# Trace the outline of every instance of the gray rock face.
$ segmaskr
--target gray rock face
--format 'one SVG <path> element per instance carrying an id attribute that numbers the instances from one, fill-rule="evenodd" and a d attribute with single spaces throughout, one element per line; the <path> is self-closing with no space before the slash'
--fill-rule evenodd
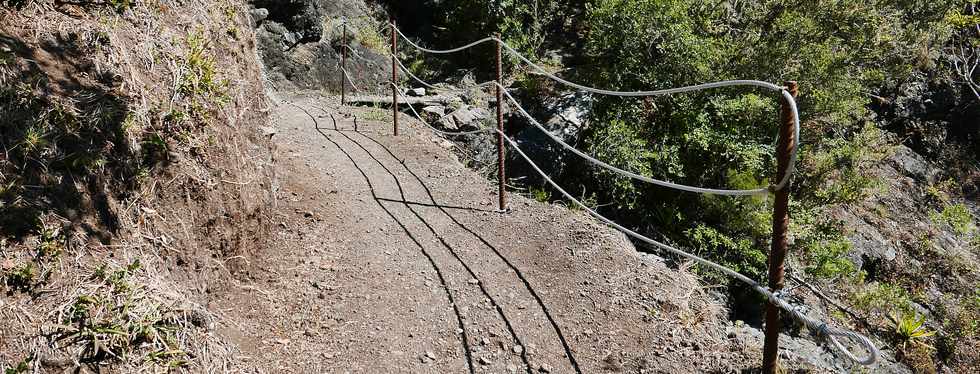
<path id="1" fill-rule="evenodd" d="M 424 88 L 412 88 L 414 89 L 409 89 L 407 93 L 409 96 L 418 97 L 425 96 L 426 94 L 426 89 Z"/>
<path id="2" fill-rule="evenodd" d="M 489 113 L 486 109 L 477 107 L 470 105 L 466 105 L 452 112 L 450 116 L 456 128 L 465 128 L 469 127 L 474 128 L 479 127 L 479 122 L 489 118 Z"/>
<path id="3" fill-rule="evenodd" d="M 277 22 L 283 25 L 292 33 L 296 43 L 301 42 L 307 43 L 320 41 L 323 35 L 322 16 L 316 1 L 310 0 L 284 0 L 280 1 L 268 0 L 253 0 L 252 3 L 255 8 L 251 13 L 256 24 L 267 19 Z"/>
<path id="4" fill-rule="evenodd" d="M 276 89 L 324 89 L 339 92 L 342 79 L 340 68 L 342 45 L 342 30 L 336 27 L 342 19 L 354 19 L 369 20 L 381 12 L 376 4 L 368 5 L 362 0 L 249 0 L 254 8 L 250 13 L 256 28 L 256 39 L 267 77 Z M 368 24 L 352 25 L 348 30 L 348 44 L 355 52 L 349 53 L 346 67 L 351 81 L 362 91 L 374 91 L 390 78 L 390 62 L 358 38 L 362 31 L 370 31 Z"/>
<path id="5" fill-rule="evenodd" d="M 549 133 L 570 144 L 576 144 L 581 131 L 588 127 L 588 114 L 591 110 L 593 101 L 590 95 L 579 93 L 570 93 L 544 102 L 545 112 L 537 119 Z M 549 175 L 557 175 L 563 172 L 567 166 L 567 157 L 577 157 L 568 153 L 539 129 L 529 123 L 515 135 L 515 140 L 525 152 Z M 527 175 L 537 175 L 533 170 L 521 170 Z M 514 159 L 516 165 L 524 165 L 524 161 Z M 516 154 L 511 157 L 521 157 Z"/>
<path id="6" fill-rule="evenodd" d="M 896 169 L 906 176 L 922 181 L 930 183 L 934 183 L 940 170 L 930 166 L 924 158 L 907 147 L 902 146 L 897 149 L 895 154 L 889 162 L 896 167 Z"/>
<path id="7" fill-rule="evenodd" d="M 269 10 L 265 8 L 259 8 L 255 9 L 252 9 L 250 12 L 251 19 L 253 24 L 253 27 L 257 27 L 262 21 L 268 18 L 269 14 Z"/>

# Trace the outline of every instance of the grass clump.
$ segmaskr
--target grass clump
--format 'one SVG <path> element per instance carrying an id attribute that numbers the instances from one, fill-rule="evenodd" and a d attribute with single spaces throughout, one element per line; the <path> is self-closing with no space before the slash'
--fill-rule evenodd
<path id="1" fill-rule="evenodd" d="M 15 291 L 29 292 L 34 289 L 38 282 L 38 273 L 33 263 L 27 262 L 14 267 L 7 272 L 4 277 L 5 282 L 8 288 Z"/>
<path id="2" fill-rule="evenodd" d="M 3 374 L 25 374 L 30 372 L 30 364 L 33 360 L 33 356 L 29 356 L 16 364 L 12 366 L 5 369 Z"/>
<path id="3" fill-rule="evenodd" d="M 933 212 L 930 217 L 933 222 L 948 225 L 959 235 L 966 235 L 973 231 L 973 224 L 974 218 L 967 207 L 963 203 L 957 204 L 947 204 L 941 212 Z"/>
<path id="4" fill-rule="evenodd" d="M 226 102 L 226 91 L 230 81 L 226 79 L 219 79 L 215 56 L 209 54 L 205 37 L 202 31 L 197 31 L 189 34 L 185 40 L 188 52 L 184 62 L 186 70 L 181 87 L 181 92 L 190 96 L 210 99 L 215 102 Z"/>
<path id="5" fill-rule="evenodd" d="M 866 285 L 864 289 L 857 292 L 853 295 L 853 303 L 855 307 L 867 313 L 878 312 L 884 314 L 899 313 L 906 314 L 910 314 L 914 312 L 912 305 L 911 296 L 905 289 L 898 285 L 886 282 L 879 282 Z"/>
<path id="6" fill-rule="evenodd" d="M 162 310 L 159 305 L 148 299 L 146 290 L 132 281 L 132 277 L 141 267 L 139 261 L 135 261 L 123 268 L 112 268 L 108 265 L 103 265 L 96 269 L 89 279 L 94 283 L 78 294 L 61 312 L 61 322 L 54 334 L 56 340 L 81 347 L 78 361 L 93 364 L 108 361 L 122 361 L 135 354 L 142 356 L 142 360 L 169 367 L 179 367 L 186 364 L 187 354 L 179 348 L 177 334 L 181 327 L 167 310 Z"/>
<path id="7" fill-rule="evenodd" d="M 369 108 L 365 111 L 363 115 L 365 120 L 370 121 L 384 121 L 388 118 L 389 114 L 388 112 L 377 106 Z"/>
<path id="8" fill-rule="evenodd" d="M 536 187 L 532 187 L 529 191 L 531 197 L 537 201 L 542 203 L 546 203 L 550 202 L 551 196 L 550 192 L 544 188 Z"/>

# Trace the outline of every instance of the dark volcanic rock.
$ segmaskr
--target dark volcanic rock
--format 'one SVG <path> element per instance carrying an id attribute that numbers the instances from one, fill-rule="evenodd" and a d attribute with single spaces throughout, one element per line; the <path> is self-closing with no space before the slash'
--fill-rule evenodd
<path id="1" fill-rule="evenodd" d="M 342 79 L 340 67 L 343 48 L 341 23 L 345 20 L 350 20 L 352 24 L 348 28 L 348 44 L 355 52 L 349 53 L 346 68 L 350 80 L 363 92 L 375 91 L 390 75 L 390 62 L 379 53 L 378 49 L 383 49 L 384 45 L 378 45 L 379 36 L 375 34 L 379 10 L 371 7 L 361 0 L 288 0 L 284 1 L 262 0 L 252 0 L 252 20 L 257 29 L 256 37 L 267 76 L 277 90 L 322 89 L 339 92 Z M 347 82 L 348 93 L 352 91 L 351 84 Z"/>

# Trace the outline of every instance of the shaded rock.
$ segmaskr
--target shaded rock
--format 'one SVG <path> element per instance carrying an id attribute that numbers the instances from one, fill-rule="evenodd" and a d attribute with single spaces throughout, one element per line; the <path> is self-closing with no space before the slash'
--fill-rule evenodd
<path id="1" fill-rule="evenodd" d="M 433 119 L 437 119 L 445 116 L 445 108 L 441 106 L 435 105 L 425 106 L 422 110 L 422 114 L 428 115 Z"/>
<path id="2" fill-rule="evenodd" d="M 924 158 L 909 148 L 904 146 L 900 146 L 896 148 L 895 153 L 889 161 L 903 174 L 909 177 L 922 181 L 933 183 L 940 171 L 936 168 L 930 166 Z"/>
<path id="3" fill-rule="evenodd" d="M 426 94 L 426 89 L 424 88 L 415 88 L 407 90 L 407 94 L 410 96 L 417 97 L 425 96 Z"/>
<path id="4" fill-rule="evenodd" d="M 569 93 L 556 98 L 547 99 L 543 104 L 545 109 L 543 114 L 531 113 L 539 118 L 549 118 L 545 121 L 540 121 L 545 129 L 551 134 L 565 142 L 573 145 L 577 144 L 581 131 L 588 127 L 587 115 L 591 110 L 593 103 L 592 95 L 581 93 Z M 532 124 L 528 124 L 514 136 L 515 140 L 526 154 L 546 172 L 550 175 L 560 175 L 566 168 L 568 162 L 566 157 L 578 157 L 568 153 L 539 129 Z M 514 154 L 509 154 L 515 165 L 522 169 L 514 171 L 537 178 L 537 173 L 527 167 L 523 160 L 516 160 L 521 156 Z"/>

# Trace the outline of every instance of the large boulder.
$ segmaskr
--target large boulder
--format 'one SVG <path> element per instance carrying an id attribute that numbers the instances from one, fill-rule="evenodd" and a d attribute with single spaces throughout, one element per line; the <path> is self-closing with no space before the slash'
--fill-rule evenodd
<path id="1" fill-rule="evenodd" d="M 577 144 L 581 131 L 588 127 L 588 114 L 591 110 L 593 102 L 592 95 L 581 93 L 568 93 L 554 98 L 546 99 L 542 106 L 544 109 L 537 119 L 549 133 L 569 144 Z M 552 176 L 561 175 L 567 167 L 568 161 L 567 157 L 579 157 L 570 153 L 535 126 L 529 123 L 514 135 L 514 139 L 525 153 L 544 171 Z M 533 178 L 538 179 L 536 172 L 530 169 L 520 156 L 512 152 L 509 156 L 518 167 L 517 171 L 529 175 Z"/>
<path id="2" fill-rule="evenodd" d="M 306 89 L 340 91 L 342 79 L 340 65 L 343 48 L 341 22 L 346 19 L 352 21 L 348 31 L 348 45 L 355 51 L 349 54 L 346 68 L 349 77 L 362 93 L 372 93 L 381 89 L 390 76 L 390 61 L 375 49 L 381 48 L 371 34 L 377 19 L 385 18 L 377 4 L 369 5 L 363 0 L 250 0 L 253 7 L 250 13 L 256 31 L 256 39 L 266 74 L 275 89 Z M 346 82 L 348 93 L 352 93 L 350 83 Z"/>

